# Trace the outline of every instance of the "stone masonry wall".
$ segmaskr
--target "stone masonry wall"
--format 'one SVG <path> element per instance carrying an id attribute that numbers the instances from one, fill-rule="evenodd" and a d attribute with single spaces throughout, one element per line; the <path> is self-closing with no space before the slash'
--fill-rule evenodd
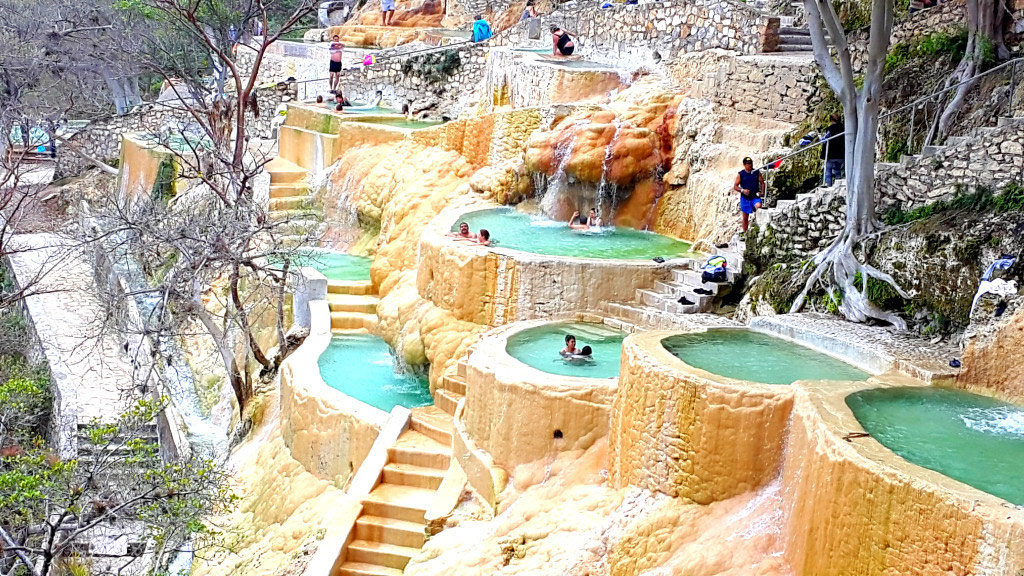
<path id="1" fill-rule="evenodd" d="M 818 75 L 817 66 L 811 61 L 774 56 L 758 55 L 731 58 L 719 67 L 717 74 L 705 80 L 704 96 L 721 106 L 771 119 L 798 124 L 807 118 L 810 111 L 822 97 L 815 88 Z"/>
<path id="2" fill-rule="evenodd" d="M 101 161 L 110 161 L 119 157 L 122 134 L 132 132 L 157 132 L 165 123 L 182 117 L 183 113 L 174 109 L 153 105 L 147 105 L 125 115 L 105 117 L 92 122 L 69 137 L 68 142 L 57 146 L 57 152 L 55 178 L 59 179 L 79 174 L 92 165 L 89 161 L 68 149 L 73 148 Z"/>
<path id="3" fill-rule="evenodd" d="M 891 209 L 897 208 L 906 211 L 939 201 L 952 199 L 959 190 L 973 191 L 980 187 L 998 190 L 1010 182 L 1015 181 L 1024 168 L 1024 126 L 1017 125 L 996 131 L 976 141 L 943 149 L 935 156 L 917 159 L 909 164 L 876 164 L 876 208 L 880 215 Z M 842 185 L 816 193 L 784 208 L 768 210 L 758 214 L 758 245 L 771 246 L 775 259 L 780 261 L 806 258 L 835 238 L 841 230 L 845 215 L 846 191 Z"/>
<path id="4" fill-rule="evenodd" d="M 541 40 L 531 40 L 528 36 L 529 22 L 525 21 L 496 36 L 491 44 L 529 45 L 551 46 L 548 25 L 555 24 L 578 36 L 578 53 L 588 59 L 622 62 L 624 57 L 643 62 L 650 61 L 655 50 L 663 60 L 684 53 L 720 48 L 747 54 L 774 51 L 778 43 L 779 20 L 742 3 L 731 0 L 668 0 L 661 2 L 645 2 L 635 5 L 621 4 L 600 10 L 598 3 L 590 3 L 560 10 L 541 17 Z"/>
<path id="5" fill-rule="evenodd" d="M 903 15 L 899 20 L 894 23 L 890 37 L 890 47 L 900 43 L 913 43 L 933 33 L 952 33 L 966 26 L 966 0 L 949 0 L 949 1 L 927 9 Z M 857 72 L 862 71 L 867 52 L 869 29 L 863 29 L 851 33 L 848 37 L 850 47 L 852 64 Z"/>
<path id="6" fill-rule="evenodd" d="M 345 70 L 342 74 L 342 84 L 346 97 L 355 102 L 371 101 L 377 91 L 382 92 L 384 101 L 399 109 L 406 104 L 420 117 L 439 118 L 457 118 L 462 110 L 478 99 L 477 95 L 485 83 L 487 52 L 483 47 L 477 44 L 468 43 L 418 52 L 414 54 L 397 54 L 380 58 L 371 66 Z M 453 68 L 450 74 L 439 75 L 426 61 L 452 53 L 458 56 L 459 64 Z"/>

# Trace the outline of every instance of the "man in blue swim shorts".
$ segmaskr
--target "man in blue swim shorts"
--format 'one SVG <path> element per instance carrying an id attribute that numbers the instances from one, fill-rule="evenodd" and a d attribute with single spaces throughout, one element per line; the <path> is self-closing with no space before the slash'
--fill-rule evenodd
<path id="1" fill-rule="evenodd" d="M 749 216 L 762 206 L 761 198 L 765 190 L 765 182 L 760 170 L 753 170 L 753 161 L 749 156 L 743 159 L 743 168 L 738 174 L 734 184 L 734 190 L 740 193 L 740 207 L 742 214 L 742 228 L 743 234 L 747 231 L 749 223 Z"/>
<path id="2" fill-rule="evenodd" d="M 388 26 L 392 25 L 392 21 L 395 9 L 395 0 L 381 0 L 382 12 L 382 22 L 384 26 Z"/>

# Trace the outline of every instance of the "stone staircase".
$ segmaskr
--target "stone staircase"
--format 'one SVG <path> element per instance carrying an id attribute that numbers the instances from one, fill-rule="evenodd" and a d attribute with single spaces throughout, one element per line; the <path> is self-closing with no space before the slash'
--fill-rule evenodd
<path id="1" fill-rule="evenodd" d="M 412 409 L 411 424 L 388 450 L 388 458 L 376 485 L 362 500 L 362 510 L 350 535 L 351 540 L 344 548 L 336 576 L 400 576 L 411 558 L 419 552 L 425 542 L 427 522 L 425 515 L 444 479 L 451 460 L 452 419 L 450 415 L 436 406 Z"/>
<path id="2" fill-rule="evenodd" d="M 672 278 L 667 281 L 657 281 L 653 289 L 638 289 L 634 302 L 606 302 L 602 311 L 612 317 L 611 326 L 628 331 L 634 331 L 639 328 L 670 329 L 679 327 L 681 317 L 709 312 L 713 309 L 715 301 L 728 294 L 741 273 L 744 245 L 735 240 L 726 248 L 716 250 L 714 254 L 724 256 L 728 262 L 727 281 L 718 283 L 706 283 L 702 281 L 700 269 L 706 260 L 688 259 L 680 266 L 672 270 Z M 700 294 L 697 290 L 709 292 Z M 684 298 L 688 303 L 679 301 Z"/>
<path id="3" fill-rule="evenodd" d="M 999 117 L 996 126 L 976 127 L 966 136 L 948 137 L 943 145 L 938 145 L 924 146 L 920 154 L 916 155 L 902 155 L 900 163 L 905 165 L 916 161 L 922 158 L 926 158 L 934 156 L 948 148 L 970 143 L 990 134 L 1002 128 L 1024 125 L 1024 117 Z"/>
<path id="4" fill-rule="evenodd" d="M 434 394 L 436 406 L 453 417 L 459 400 L 465 397 L 466 389 L 467 370 L 466 359 L 463 358 L 441 378 L 439 385 L 435 390 Z"/>
<path id="5" fill-rule="evenodd" d="M 101 475 L 109 478 L 97 478 L 93 480 L 101 482 L 111 478 L 120 478 L 131 471 L 118 463 L 135 456 L 134 451 L 125 444 L 129 441 L 141 441 L 159 446 L 160 442 L 157 429 L 154 424 L 147 424 L 136 431 L 132 431 L 130 438 L 122 433 L 101 445 L 94 444 L 90 437 L 91 424 L 79 423 L 77 429 L 77 454 L 76 459 L 81 470 L 93 470 L 96 465 L 105 472 Z"/>
<path id="6" fill-rule="evenodd" d="M 812 50 L 812 42 L 809 28 L 801 28 L 789 26 L 781 26 L 779 29 L 779 43 L 775 52 L 786 53 L 810 53 Z"/>
<path id="7" fill-rule="evenodd" d="M 373 291 L 372 283 L 368 281 L 346 281 L 328 280 L 328 290 L 327 299 L 331 315 L 331 327 L 333 333 L 369 333 L 374 331 L 378 324 L 377 309 L 379 298 Z"/>
<path id="8" fill-rule="evenodd" d="M 276 157 L 265 165 L 265 169 L 270 175 L 270 195 L 268 213 L 271 221 L 281 223 L 276 231 L 286 245 L 300 245 L 320 228 L 321 222 L 320 215 L 314 210 L 314 203 L 307 182 L 310 173 L 304 168 L 284 158 Z"/>

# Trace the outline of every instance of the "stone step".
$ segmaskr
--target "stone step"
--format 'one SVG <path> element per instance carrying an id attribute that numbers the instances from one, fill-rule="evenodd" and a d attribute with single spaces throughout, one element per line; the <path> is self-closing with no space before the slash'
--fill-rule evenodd
<path id="1" fill-rule="evenodd" d="M 274 212 L 281 210 L 292 210 L 308 208 L 314 205 L 311 197 L 307 195 L 296 195 L 292 196 L 287 196 L 271 197 L 269 203 L 269 211 Z"/>
<path id="2" fill-rule="evenodd" d="M 441 389 L 437 389 L 434 394 L 435 396 L 435 405 L 443 410 L 450 415 L 454 416 L 459 401 L 463 398 L 463 394 L 458 394 L 449 390 Z"/>
<path id="3" fill-rule="evenodd" d="M 780 210 L 784 210 L 796 204 L 798 202 L 794 199 L 789 200 L 777 200 L 775 208 Z"/>
<path id="4" fill-rule="evenodd" d="M 308 175 L 308 171 L 295 163 L 280 157 L 276 157 L 264 165 L 264 169 L 270 174 L 271 180 L 271 184 L 294 183 L 305 179 Z"/>
<path id="5" fill-rule="evenodd" d="M 978 127 L 973 129 L 971 133 L 975 139 L 983 137 L 998 131 L 997 127 L 986 126 L 988 127 Z"/>
<path id="6" fill-rule="evenodd" d="M 390 484 L 410 486 L 435 490 L 439 487 L 445 475 L 445 471 L 436 468 L 397 463 L 388 463 L 383 470 L 383 481 Z"/>
<path id="7" fill-rule="evenodd" d="M 425 540 L 424 524 L 381 517 L 362 515 L 357 520 L 355 526 L 355 540 L 373 541 L 414 548 L 421 548 Z"/>
<path id="8" fill-rule="evenodd" d="M 436 491 L 430 489 L 383 483 L 374 488 L 367 496 L 362 499 L 363 509 L 363 514 L 373 516 L 388 518 L 417 523 L 424 523 L 424 514 L 429 507 Z"/>
<path id="9" fill-rule="evenodd" d="M 973 139 L 963 136 L 958 137 L 951 137 L 947 138 L 945 142 L 946 146 L 958 146 L 969 142 Z"/>
<path id="10" fill-rule="evenodd" d="M 812 52 L 812 47 L 808 45 L 793 45 L 781 44 L 777 46 L 776 51 L 780 53 L 788 53 L 799 52 L 803 53 Z"/>
<path id="11" fill-rule="evenodd" d="M 691 314 L 700 311 L 700 306 L 696 303 L 688 305 L 678 303 L 674 297 L 649 290 L 637 290 L 641 305 L 651 308 L 656 311 L 671 314 Z"/>
<path id="12" fill-rule="evenodd" d="M 444 376 L 442 379 L 442 386 L 444 389 L 464 396 L 466 393 L 466 383 L 464 379 L 453 376 Z"/>
<path id="13" fill-rule="evenodd" d="M 616 302 L 609 302 L 604 305 L 609 314 L 627 321 L 630 325 L 638 327 L 658 329 L 671 329 L 679 327 L 669 316 L 661 312 L 633 304 L 620 303 Z"/>
<path id="14" fill-rule="evenodd" d="M 376 314 L 379 298 L 372 295 L 359 295 L 328 293 L 327 299 L 331 312 L 348 312 L 368 314 Z"/>
<path id="15" fill-rule="evenodd" d="M 348 544 L 346 558 L 354 562 L 360 562 L 368 564 L 374 564 L 403 570 L 412 557 L 419 553 L 419 548 L 415 548 L 364 540 L 356 540 Z"/>
<path id="16" fill-rule="evenodd" d="M 604 324 L 610 327 L 626 333 L 632 333 L 638 331 L 638 327 L 635 325 L 619 318 L 609 317 L 604 318 Z"/>
<path id="17" fill-rule="evenodd" d="M 795 45 L 812 46 L 812 39 L 809 33 L 807 34 L 780 34 L 779 39 L 779 45 Z"/>
<path id="18" fill-rule="evenodd" d="M 946 148 L 944 146 L 930 145 L 932 146 L 923 146 L 921 153 L 921 157 L 926 158 L 934 156 Z"/>
<path id="19" fill-rule="evenodd" d="M 376 314 L 352 312 L 335 312 L 331 311 L 331 326 L 332 330 L 371 330 L 377 326 L 378 319 Z"/>
<path id="20" fill-rule="evenodd" d="M 418 448 L 406 448 L 392 447 L 388 449 L 390 462 L 398 464 L 411 464 L 417 466 L 433 468 L 440 470 L 447 470 L 450 462 L 450 454 L 447 452 Z"/>
<path id="21" fill-rule="evenodd" d="M 681 284 L 695 288 L 704 288 L 713 291 L 717 296 L 724 286 L 728 286 L 735 280 L 737 273 L 731 270 L 727 270 L 727 276 L 733 280 L 720 283 L 714 283 L 710 282 L 706 283 L 702 281 L 702 272 L 695 270 L 687 270 L 683 271 L 673 271 L 673 279 L 676 283 Z M 732 267 L 731 261 L 728 268 Z"/>
<path id="22" fill-rule="evenodd" d="M 997 127 L 1007 127 L 1024 124 L 1024 117 L 1000 117 L 997 121 Z"/>
<path id="23" fill-rule="evenodd" d="M 456 376 L 465 380 L 467 377 L 467 364 L 465 359 L 462 359 L 456 363 Z"/>
<path id="24" fill-rule="evenodd" d="M 784 26 L 780 26 L 779 31 L 779 36 L 792 36 L 797 35 L 810 37 L 810 32 L 809 28 L 801 27 Z"/>
<path id="25" fill-rule="evenodd" d="M 287 183 L 283 184 L 272 184 L 270 187 L 270 200 L 281 199 L 300 199 L 307 202 L 309 198 L 308 187 L 303 183 Z"/>
<path id="26" fill-rule="evenodd" d="M 411 422 L 411 429 L 421 433 L 427 436 L 441 444 L 447 446 L 451 446 L 451 436 L 452 428 L 450 420 L 447 423 L 447 427 L 443 422 L 433 419 L 427 419 L 414 415 Z M 448 416 L 443 410 L 438 409 L 443 415 Z"/>
<path id="27" fill-rule="evenodd" d="M 373 564 L 368 564 L 360 562 L 354 562 L 346 561 L 338 567 L 337 576 L 402 576 L 404 570 L 386 567 Z"/>
<path id="28" fill-rule="evenodd" d="M 328 294 L 368 295 L 373 293 L 372 283 L 368 281 L 346 281 L 328 280 Z"/>

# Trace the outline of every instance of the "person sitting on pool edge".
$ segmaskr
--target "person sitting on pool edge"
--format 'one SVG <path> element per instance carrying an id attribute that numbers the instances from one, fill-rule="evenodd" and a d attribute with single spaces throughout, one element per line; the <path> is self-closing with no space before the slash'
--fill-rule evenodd
<path id="1" fill-rule="evenodd" d="M 568 357 L 577 355 L 582 351 L 576 348 L 576 340 L 575 335 L 569 334 L 565 336 L 565 342 L 566 346 L 558 353 L 564 358 L 568 358 Z"/>
<path id="2" fill-rule="evenodd" d="M 573 54 L 575 46 L 569 34 L 556 25 L 551 25 L 550 28 L 552 35 L 553 46 L 552 51 L 552 55 L 561 56 L 569 56 Z"/>

